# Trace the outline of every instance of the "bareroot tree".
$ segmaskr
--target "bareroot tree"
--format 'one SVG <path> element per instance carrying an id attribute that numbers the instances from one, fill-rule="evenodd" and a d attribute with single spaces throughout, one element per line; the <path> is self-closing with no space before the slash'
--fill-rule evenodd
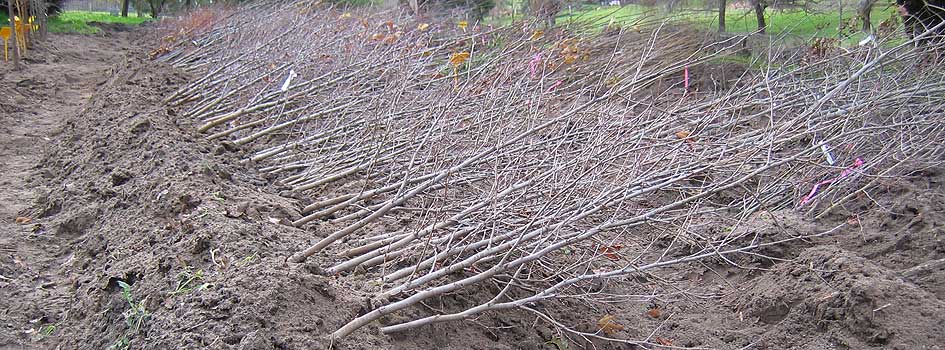
<path id="1" fill-rule="evenodd" d="M 474 318 L 486 312 L 516 309 L 534 314 L 573 337 L 608 339 L 646 345 L 648 340 L 617 339 L 608 333 L 581 332 L 554 318 L 543 307 L 548 300 L 571 298 L 590 302 L 640 299 L 626 293 L 639 276 L 657 277 L 666 267 L 706 260 L 735 264 L 740 255 L 760 256 L 758 248 L 829 234 L 832 230 L 799 236 L 766 237 L 735 228 L 763 212 L 794 209 L 816 217 L 843 206 L 882 181 L 941 159 L 943 78 L 937 69 L 915 71 L 922 54 L 909 43 L 879 51 L 840 52 L 806 59 L 804 65 L 772 65 L 713 87 L 699 69 L 720 60 L 738 40 L 713 42 L 680 25 L 652 20 L 598 29 L 573 22 L 567 31 L 518 23 L 501 28 L 444 22 L 432 23 L 397 12 L 347 12 L 302 1 L 262 3 L 215 12 L 211 22 L 181 28 L 153 55 L 195 75 L 193 81 L 165 99 L 169 105 L 179 105 L 205 136 L 250 150 L 246 161 L 311 199 L 293 225 L 311 230 L 313 236 L 288 258 L 289 262 L 313 264 L 324 275 L 363 274 L 374 280 L 354 292 L 373 295 L 372 309 L 330 334 L 337 339 L 380 319 L 382 332 L 399 332 L 435 322 Z M 438 297 L 474 288 L 491 292 L 494 296 L 456 310 L 426 310 L 428 316 L 393 324 L 386 316 Z M 256 20 L 260 10 L 269 14 L 266 21 Z"/>

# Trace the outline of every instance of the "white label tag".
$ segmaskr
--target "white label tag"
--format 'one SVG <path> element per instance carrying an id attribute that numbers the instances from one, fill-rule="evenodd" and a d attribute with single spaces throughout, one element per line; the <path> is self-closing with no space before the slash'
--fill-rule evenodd
<path id="1" fill-rule="evenodd" d="M 833 166 L 835 164 L 835 160 L 829 148 L 826 144 L 821 145 L 821 149 L 824 154 L 829 165 Z"/>
<path id="2" fill-rule="evenodd" d="M 290 85 L 292 80 L 297 76 L 297 73 L 293 71 L 295 70 L 290 70 L 289 74 L 285 81 L 284 82 L 281 87 L 281 91 L 285 92 L 288 91 Z"/>

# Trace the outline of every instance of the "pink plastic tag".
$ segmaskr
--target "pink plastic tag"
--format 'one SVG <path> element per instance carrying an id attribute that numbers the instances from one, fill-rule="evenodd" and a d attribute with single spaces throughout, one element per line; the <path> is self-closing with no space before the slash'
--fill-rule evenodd
<path id="1" fill-rule="evenodd" d="M 557 80 L 554 84 L 549 87 L 545 92 L 546 94 L 551 92 L 560 86 L 564 82 L 561 80 Z"/>
<path id="2" fill-rule="evenodd" d="M 832 183 L 840 180 L 848 176 L 852 173 L 854 169 L 858 168 L 865 164 L 865 161 L 859 157 L 855 159 L 854 164 L 846 168 L 842 171 L 838 177 L 831 179 L 821 181 L 815 184 L 812 188 L 808 195 L 805 196 L 801 201 L 798 207 L 802 207 L 811 201 L 818 194 L 820 189 Z"/>
<path id="3" fill-rule="evenodd" d="M 533 78 L 534 80 L 537 76 L 537 72 L 542 58 L 541 53 L 536 53 L 533 57 L 529 62 L 529 68 L 532 80 Z"/>

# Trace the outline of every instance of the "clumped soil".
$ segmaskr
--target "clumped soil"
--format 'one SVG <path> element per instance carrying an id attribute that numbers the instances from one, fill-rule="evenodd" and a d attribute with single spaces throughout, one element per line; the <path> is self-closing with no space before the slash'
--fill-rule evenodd
<path id="1" fill-rule="evenodd" d="M 361 276 L 320 276 L 318 257 L 302 265 L 285 263 L 286 256 L 315 241 L 322 230 L 290 227 L 307 199 L 284 188 L 239 161 L 246 154 L 236 146 L 206 140 L 176 107 L 167 107 L 161 100 L 193 77 L 176 69 L 148 60 L 137 32 L 105 30 L 105 36 L 53 36 L 33 53 L 24 71 L 2 74 L 2 86 L 14 88 L 0 100 L 2 137 L 0 147 L 0 349 L 210 348 L 215 349 L 387 349 L 557 349 L 558 330 L 533 315 L 518 311 L 487 315 L 471 321 L 438 324 L 391 337 L 380 334 L 373 324 L 332 345 L 324 336 L 372 307 L 368 297 L 345 286 L 373 282 Z M 624 328 L 616 336 L 684 347 L 778 349 L 846 348 L 941 349 L 945 343 L 945 241 L 941 230 L 945 219 L 941 169 L 919 169 L 906 178 L 893 180 L 828 217 L 816 222 L 791 209 L 759 213 L 741 229 L 776 238 L 821 232 L 845 222 L 835 233 L 801 244 L 763 249 L 764 257 L 740 257 L 731 265 L 718 258 L 661 271 L 662 280 L 606 286 L 615 293 L 641 295 L 666 292 L 665 281 L 684 287 L 662 298 L 595 306 L 568 300 L 543 303 L 546 312 L 584 332 L 597 332 L 600 316 L 613 314 Z M 489 297 L 491 290 L 475 290 L 448 295 L 428 303 L 429 308 L 454 310 Z M 633 345 L 594 343 L 599 348 L 630 349 Z M 590 343 L 574 338 L 570 348 L 593 347 Z M 414 316 L 431 312 L 418 309 L 404 312 Z M 381 321 L 400 321 L 402 314 Z"/>

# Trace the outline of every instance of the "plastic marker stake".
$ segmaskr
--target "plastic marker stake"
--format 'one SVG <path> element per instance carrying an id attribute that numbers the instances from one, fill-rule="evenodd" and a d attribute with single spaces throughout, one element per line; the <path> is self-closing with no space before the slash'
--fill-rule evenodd
<path id="1" fill-rule="evenodd" d="M 295 70 L 290 70 L 289 74 L 287 78 L 281 87 L 281 91 L 284 92 L 288 91 L 290 85 L 293 78 L 297 76 L 297 73 L 293 71 Z"/>
<path id="2" fill-rule="evenodd" d="M 835 160 L 827 144 L 823 144 L 822 146 L 821 144 L 821 149 L 824 154 L 829 165 L 833 166 L 834 164 L 835 166 Z"/>

